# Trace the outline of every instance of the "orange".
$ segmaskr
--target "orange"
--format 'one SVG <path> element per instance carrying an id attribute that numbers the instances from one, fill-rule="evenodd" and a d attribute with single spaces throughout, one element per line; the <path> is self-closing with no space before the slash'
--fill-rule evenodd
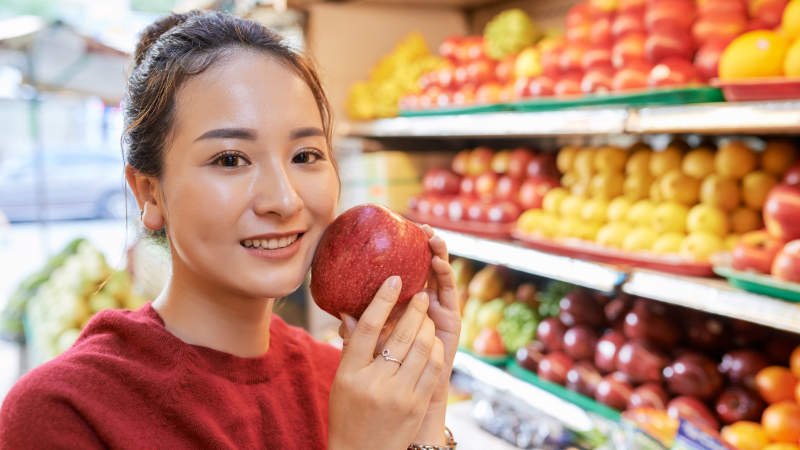
<path id="1" fill-rule="evenodd" d="M 800 377 L 800 345 L 795 348 L 791 354 L 790 359 L 790 368 L 792 372 L 796 377 Z"/>
<path id="2" fill-rule="evenodd" d="M 780 28 L 783 35 L 790 40 L 795 40 L 800 38 L 800 4 L 796 1 L 790 1 L 787 5 L 784 10 Z"/>
<path id="3" fill-rule="evenodd" d="M 785 57 L 783 67 L 784 75 L 787 77 L 796 77 L 800 76 L 800 40 L 796 40 L 788 49 Z"/>
<path id="4" fill-rule="evenodd" d="M 769 444 L 769 440 L 762 426 L 758 423 L 746 421 L 740 421 L 724 427 L 721 431 L 721 435 L 722 439 L 729 444 L 740 450 L 760 450 Z"/>
<path id="5" fill-rule="evenodd" d="M 767 435 L 770 440 L 775 442 L 796 443 L 800 440 L 800 406 L 792 401 L 786 401 L 771 405 L 765 410 L 762 416 L 762 426 Z"/>
<path id="6" fill-rule="evenodd" d="M 765 401 L 771 404 L 789 400 L 794 401 L 795 395 L 795 390 L 797 383 L 797 379 L 788 368 L 777 366 L 770 366 L 762 369 L 758 372 L 755 378 L 756 387 L 759 393 Z"/>
<path id="7" fill-rule="evenodd" d="M 769 139 L 766 143 L 764 150 L 761 155 L 761 166 L 763 170 L 780 178 L 796 160 L 797 154 L 794 144 L 790 140 L 784 139 Z M 795 374 L 800 376 L 800 371 Z"/>
<path id="8" fill-rule="evenodd" d="M 764 30 L 758 30 L 745 33 L 732 41 L 722 53 L 719 64 L 719 77 L 723 80 L 734 80 L 767 77 L 777 77 L 783 75 L 784 61 L 789 45 L 788 40 L 776 32 Z"/>

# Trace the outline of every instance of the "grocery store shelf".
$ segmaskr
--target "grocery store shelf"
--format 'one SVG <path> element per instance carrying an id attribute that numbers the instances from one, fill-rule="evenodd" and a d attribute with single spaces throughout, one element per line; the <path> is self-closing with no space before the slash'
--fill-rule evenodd
<path id="1" fill-rule="evenodd" d="M 569 110 L 523 113 L 504 112 L 500 113 L 466 114 L 434 116 L 404 117 L 377 120 L 368 122 L 357 122 L 342 124 L 339 130 L 346 135 L 361 137 L 384 138 L 409 137 L 515 137 L 572 135 L 618 134 L 624 132 L 627 111 L 623 108 L 586 108 Z"/>
<path id="2" fill-rule="evenodd" d="M 744 320 L 800 334 L 800 305 L 735 289 L 723 280 L 688 277 L 642 270 L 634 270 L 622 287 L 623 291 L 632 294 L 711 313 Z"/>
<path id="3" fill-rule="evenodd" d="M 774 101 L 766 102 L 711 103 L 707 104 L 653 107 L 630 110 L 625 128 L 629 133 L 669 133 L 742 134 L 795 133 L 800 129 L 800 101 Z"/>
<path id="4" fill-rule="evenodd" d="M 626 274 L 608 266 L 562 256 L 554 255 L 526 248 L 510 242 L 497 241 L 454 232 L 437 228 L 436 233 L 445 240 L 451 254 L 507 267 L 524 272 L 570 283 L 606 292 L 612 292 L 618 285 L 624 281 Z"/>
<path id="5" fill-rule="evenodd" d="M 569 428 L 576 431 L 588 431 L 594 429 L 594 423 L 589 414 L 579 407 L 551 393 L 518 379 L 501 369 L 487 364 L 472 356 L 460 352 L 455 356 L 454 370 L 459 371 L 495 389 L 501 393 L 514 397 L 560 421 Z"/>

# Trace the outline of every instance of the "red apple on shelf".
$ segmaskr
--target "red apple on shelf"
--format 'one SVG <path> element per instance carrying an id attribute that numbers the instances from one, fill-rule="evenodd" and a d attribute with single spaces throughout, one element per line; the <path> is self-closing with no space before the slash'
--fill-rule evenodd
<path id="1" fill-rule="evenodd" d="M 710 80 L 718 76 L 718 68 L 720 57 L 730 41 L 724 40 L 712 39 L 703 44 L 698 50 L 694 59 L 694 64 L 701 79 Z"/>
<path id="2" fill-rule="evenodd" d="M 629 341 L 618 350 L 616 358 L 616 366 L 618 370 L 628 375 L 632 382 L 636 383 L 653 382 L 659 382 L 662 377 L 662 370 L 669 364 L 669 360 L 666 355 L 653 346 L 644 341 Z"/>
<path id="3" fill-rule="evenodd" d="M 625 344 L 626 339 L 622 333 L 612 330 L 607 330 L 598 341 L 595 349 L 594 362 L 596 367 L 603 373 L 609 373 L 616 370 L 618 350 Z"/>
<path id="4" fill-rule="evenodd" d="M 595 44 L 586 51 L 583 55 L 581 63 L 581 68 L 585 71 L 595 68 L 611 68 L 612 64 L 612 49 L 611 44 Z"/>
<path id="5" fill-rule="evenodd" d="M 595 19 L 607 17 L 613 15 L 616 10 L 618 5 L 617 0 L 588 0 L 589 9 L 591 17 Z"/>
<path id="6" fill-rule="evenodd" d="M 558 183 L 548 178 L 540 178 L 528 178 L 520 186 L 517 199 L 517 203 L 525 210 L 529 209 L 542 208 L 543 200 L 548 191 L 553 188 L 558 186 Z"/>
<path id="7" fill-rule="evenodd" d="M 491 162 L 491 170 L 497 174 L 506 174 L 508 170 L 510 159 L 510 151 L 506 150 L 502 150 L 495 153 Z"/>
<path id="8" fill-rule="evenodd" d="M 499 178 L 497 182 L 495 194 L 496 199 L 504 201 L 516 201 L 522 183 L 520 179 L 514 178 L 507 175 L 504 175 Z"/>
<path id="9" fill-rule="evenodd" d="M 691 348 L 701 350 L 708 352 L 720 352 L 729 342 L 729 331 L 724 321 L 717 317 L 693 311 L 685 320 L 685 326 L 687 339 Z"/>
<path id="10" fill-rule="evenodd" d="M 791 185 L 795 186 L 800 184 L 800 162 L 793 164 L 785 173 L 783 177 L 782 184 Z"/>
<path id="11" fill-rule="evenodd" d="M 425 197 L 420 197 L 416 203 L 416 210 L 419 214 L 423 215 L 430 215 L 432 210 L 433 203 L 431 198 Z"/>
<path id="12" fill-rule="evenodd" d="M 444 89 L 450 89 L 455 87 L 454 76 L 454 68 L 448 65 L 444 67 L 439 69 L 435 73 L 437 84 L 440 87 Z"/>
<path id="13" fill-rule="evenodd" d="M 628 404 L 631 396 L 633 392 L 633 388 L 630 383 L 624 381 L 612 374 L 605 376 L 598 384 L 595 391 L 595 399 L 601 403 L 618 410 L 624 410 Z"/>
<path id="14" fill-rule="evenodd" d="M 481 104 L 494 104 L 499 102 L 503 86 L 496 82 L 490 82 L 479 85 L 475 95 L 476 103 Z"/>
<path id="15" fill-rule="evenodd" d="M 408 210 L 416 212 L 418 212 L 419 203 L 420 197 L 416 196 L 411 196 L 413 197 L 410 197 L 407 204 Z"/>
<path id="16" fill-rule="evenodd" d="M 551 96 L 555 94 L 555 85 L 556 83 L 552 77 L 545 75 L 532 78 L 528 86 L 528 91 L 531 97 L 535 98 Z"/>
<path id="17" fill-rule="evenodd" d="M 623 294 L 612 299 L 607 303 L 603 307 L 607 323 L 612 326 L 623 324 L 625 316 L 630 310 L 633 304 L 631 297 Z"/>
<path id="18" fill-rule="evenodd" d="M 571 43 L 562 51 L 560 58 L 560 68 L 562 72 L 582 71 L 582 62 L 584 55 L 589 49 L 588 45 L 575 43 Z"/>
<path id="19" fill-rule="evenodd" d="M 791 185 L 781 184 L 772 188 L 769 193 L 763 208 L 763 212 L 764 222 L 769 233 L 779 239 L 787 241 L 800 238 L 800 194 L 800 185 Z"/>
<path id="20" fill-rule="evenodd" d="M 764 348 L 765 352 L 765 355 L 772 365 L 786 365 L 786 362 L 789 361 L 791 354 L 796 347 L 800 344 L 796 335 L 790 333 L 775 331 L 773 330 Z"/>
<path id="21" fill-rule="evenodd" d="M 716 401 L 715 409 L 719 418 L 723 424 L 729 424 L 740 421 L 760 421 L 764 409 L 766 405 L 759 395 L 752 390 L 737 386 L 732 386 L 725 389 Z"/>
<path id="22" fill-rule="evenodd" d="M 585 360 L 589 360 L 593 358 L 597 342 L 597 334 L 593 329 L 583 325 L 577 325 L 568 329 L 564 335 L 562 349 L 571 358 L 576 361 Z"/>
<path id="23" fill-rule="evenodd" d="M 590 23 L 592 17 L 590 8 L 588 2 L 579 2 L 570 8 L 567 12 L 565 20 L 566 28 L 570 28 L 579 25 Z"/>
<path id="24" fill-rule="evenodd" d="M 536 178 L 536 177 L 543 178 L 558 179 L 560 176 L 556 163 L 556 157 L 554 153 L 541 153 L 533 156 L 526 167 L 526 173 L 527 177 Z"/>
<path id="25" fill-rule="evenodd" d="M 595 328 L 605 325 L 605 319 L 602 307 L 599 302 L 590 295 L 589 292 L 583 289 L 575 289 L 565 294 L 559 303 L 559 319 L 565 326 L 570 327 L 580 324 Z"/>
<path id="26" fill-rule="evenodd" d="M 512 55 L 507 57 L 500 61 L 495 65 L 495 79 L 502 83 L 505 83 L 509 81 L 513 78 L 513 69 L 515 61 L 515 56 Z"/>
<path id="27" fill-rule="evenodd" d="M 648 87 L 649 75 L 652 65 L 643 61 L 637 62 L 632 62 L 617 70 L 612 79 L 612 87 L 613 91 L 625 91 L 638 90 Z"/>
<path id="28" fill-rule="evenodd" d="M 441 195 L 454 195 L 459 193 L 461 180 L 458 175 L 446 169 L 432 169 L 427 172 L 423 178 L 423 188 L 426 193 L 429 193 Z"/>
<path id="29" fill-rule="evenodd" d="M 783 242 L 773 237 L 764 230 L 756 230 L 742 235 L 732 252 L 732 267 L 737 270 L 744 271 L 753 271 L 765 274 L 770 274 L 773 262 L 778 253 L 783 246 Z"/>
<path id="30" fill-rule="evenodd" d="M 476 201 L 468 206 L 467 211 L 467 219 L 471 221 L 478 222 L 488 222 L 488 211 L 491 205 L 488 203 L 480 201 Z"/>
<path id="31" fill-rule="evenodd" d="M 529 85 L 532 77 L 520 77 L 515 79 L 513 83 L 513 96 L 514 100 L 519 100 L 532 97 L 529 89 Z"/>
<path id="32" fill-rule="evenodd" d="M 443 57 L 451 60 L 455 60 L 456 56 L 456 51 L 461 44 L 462 37 L 458 36 L 452 36 L 445 39 L 439 47 L 439 55 Z"/>
<path id="33" fill-rule="evenodd" d="M 753 19 L 751 19 L 748 23 L 746 31 L 767 30 L 772 30 L 774 27 L 767 22 L 761 19 L 757 18 Z"/>
<path id="34" fill-rule="evenodd" d="M 635 389 L 632 393 L 629 399 L 628 406 L 629 409 L 646 407 L 647 408 L 653 408 L 659 410 L 665 410 L 669 399 L 667 393 L 659 383 L 652 382 L 643 384 Z"/>
<path id="35" fill-rule="evenodd" d="M 618 39 L 612 47 L 612 64 L 614 68 L 619 69 L 625 68 L 633 63 L 646 60 L 645 45 L 647 37 L 644 33 L 630 33 Z"/>
<path id="36" fill-rule="evenodd" d="M 699 82 L 699 77 L 695 68 L 688 59 L 676 58 L 675 57 L 666 59 L 654 66 L 650 73 L 648 80 L 648 84 L 655 87 L 666 86 L 681 86 Z"/>
<path id="37" fill-rule="evenodd" d="M 796 239 L 787 243 L 778 253 L 773 262 L 771 273 L 776 278 L 785 281 L 796 283 L 800 283 L 800 239 Z"/>
<path id="38" fill-rule="evenodd" d="M 624 12 L 617 14 L 613 20 L 611 27 L 611 32 L 615 39 L 618 39 L 628 34 L 644 34 L 646 31 L 644 20 L 644 12 L 642 11 Z"/>
<path id="39" fill-rule="evenodd" d="M 449 200 L 445 198 L 439 197 L 432 198 L 431 215 L 438 218 L 446 218 L 448 214 Z"/>
<path id="40" fill-rule="evenodd" d="M 501 336 L 495 328 L 484 328 L 477 336 L 473 342 L 473 349 L 478 355 L 492 357 L 501 357 L 506 355 L 506 349 Z"/>
<path id="41" fill-rule="evenodd" d="M 467 170 L 469 175 L 473 176 L 477 176 L 491 171 L 491 162 L 494 156 L 494 152 L 491 148 L 480 146 L 469 152 L 469 156 Z"/>
<path id="42" fill-rule="evenodd" d="M 673 349 L 680 339 L 681 334 L 678 321 L 673 317 L 669 316 L 665 310 L 647 301 L 641 300 L 637 300 L 632 309 L 625 317 L 624 332 L 625 336 L 630 339 L 649 341 L 663 349 Z"/>
<path id="43" fill-rule="evenodd" d="M 508 175 L 514 178 L 521 178 L 525 177 L 528 165 L 528 164 L 534 156 L 533 152 L 527 148 L 519 147 L 512 150 L 509 158 Z"/>
<path id="44" fill-rule="evenodd" d="M 467 66 L 462 64 L 455 67 L 453 71 L 453 78 L 455 86 L 461 86 L 465 85 L 469 83 L 469 74 L 467 68 Z"/>
<path id="45" fill-rule="evenodd" d="M 544 380 L 563 385 L 566 383 L 566 377 L 568 372 L 572 366 L 573 362 L 565 353 L 555 351 L 548 354 L 540 361 L 538 366 L 537 375 Z"/>
<path id="46" fill-rule="evenodd" d="M 781 23 L 783 12 L 789 0 L 753 0 L 749 2 L 749 7 L 750 17 L 755 18 L 761 21 L 767 26 L 771 28 L 778 27 Z"/>
<path id="47" fill-rule="evenodd" d="M 688 421 L 713 430 L 719 430 L 719 423 L 712 413 L 704 403 L 696 398 L 689 396 L 680 396 L 671 400 L 667 406 L 667 411 L 670 416 L 676 419 L 682 418 Z"/>
<path id="48" fill-rule="evenodd" d="M 748 21 L 746 15 L 734 12 L 730 13 L 719 14 L 700 17 L 692 27 L 692 35 L 697 43 L 703 44 L 712 40 L 725 40 L 729 41 L 746 31 Z"/>
<path id="49" fill-rule="evenodd" d="M 452 198 L 448 203 L 448 212 L 447 216 L 449 220 L 455 222 L 459 222 L 467 219 L 467 211 L 469 207 L 474 201 L 474 200 L 466 198 Z"/>
<path id="50" fill-rule="evenodd" d="M 614 74 L 614 70 L 609 67 L 597 67 L 586 72 L 581 82 L 581 90 L 585 93 L 602 93 L 612 91 L 612 83 Z"/>
<path id="51" fill-rule="evenodd" d="M 582 94 L 580 86 L 582 79 L 582 72 L 570 72 L 570 73 L 563 75 L 555 85 L 554 88 L 554 95 L 558 97 L 568 97 Z"/>
<path id="52" fill-rule="evenodd" d="M 579 361 L 574 363 L 567 373 L 566 378 L 566 387 L 571 390 L 586 396 L 593 398 L 595 394 L 598 385 L 602 379 L 601 375 L 594 366 L 585 361 Z"/>
<path id="53" fill-rule="evenodd" d="M 423 289 L 429 275 L 432 256 L 427 236 L 420 227 L 382 206 L 367 204 L 351 208 L 338 217 L 327 227 L 320 240 L 312 264 L 312 276 L 310 287 L 314 301 L 322 309 L 338 318 L 342 312 L 358 318 L 372 300 L 379 287 L 391 276 L 398 275 L 402 280 L 402 287 L 397 304 L 408 302 L 413 295 Z M 350 273 L 359 275 L 341 277 Z"/>
<path id="54" fill-rule="evenodd" d="M 550 317 L 541 321 L 537 327 L 536 339 L 542 343 L 547 351 L 552 352 L 563 350 L 563 338 L 567 328 L 558 318 Z"/>
<path id="55" fill-rule="evenodd" d="M 515 359 L 518 365 L 532 372 L 537 372 L 539 363 L 545 356 L 545 349 L 543 343 L 536 341 L 532 341 L 517 351 L 515 355 Z"/>
<path id="56" fill-rule="evenodd" d="M 746 0 L 705 0 L 697 2 L 697 9 L 698 17 L 715 16 L 726 14 L 733 14 L 733 13 L 747 16 L 747 4 Z"/>
<path id="57" fill-rule="evenodd" d="M 709 400 L 714 397 L 722 386 L 723 380 L 713 360 L 699 353 L 687 352 L 680 356 L 662 371 L 669 391 L 677 395 L 688 395 L 704 400 Z"/>
<path id="58" fill-rule="evenodd" d="M 568 46 L 575 45 L 588 45 L 591 41 L 591 23 L 584 24 L 569 28 L 565 29 L 565 36 Z"/>
<path id="59" fill-rule="evenodd" d="M 452 171 L 459 175 L 467 175 L 469 169 L 470 153 L 472 153 L 468 150 L 462 150 L 457 153 L 453 159 L 451 163 L 451 167 Z"/>
<path id="60" fill-rule="evenodd" d="M 479 59 L 468 63 L 466 67 L 467 71 L 467 80 L 478 85 L 484 84 L 494 80 L 494 66 L 491 61 L 484 59 Z"/>
<path id="61" fill-rule="evenodd" d="M 693 56 L 695 48 L 694 43 L 690 34 L 683 32 L 678 32 L 671 30 L 656 32 L 651 32 L 648 36 L 645 42 L 645 54 L 649 62 L 656 64 L 660 63 L 669 58 L 678 58 L 689 61 Z"/>
<path id="62" fill-rule="evenodd" d="M 668 28 L 672 28 L 680 30 L 689 30 L 695 19 L 696 10 L 694 1 L 688 0 L 658 0 L 649 3 L 645 14 L 645 25 L 648 30 L 654 30 Z"/>
<path id="63" fill-rule="evenodd" d="M 612 20 L 613 16 L 601 16 L 603 17 L 598 17 L 593 20 L 590 31 L 590 40 L 593 45 L 604 44 L 610 46 L 613 41 L 612 26 Z"/>
<path id="64" fill-rule="evenodd" d="M 521 212 L 519 208 L 515 203 L 508 201 L 500 201 L 500 202 L 492 204 L 487 211 L 487 218 L 489 222 L 498 223 L 509 223 L 515 221 L 519 216 Z"/>
<path id="65" fill-rule="evenodd" d="M 455 106 L 464 106 L 473 105 L 476 101 L 476 92 L 477 88 L 471 84 L 464 84 L 458 89 L 453 93 L 452 100 L 452 104 Z"/>
<path id="66" fill-rule="evenodd" d="M 771 334 L 770 330 L 761 325 L 739 319 L 731 319 L 729 323 L 733 333 L 733 345 L 741 347 L 752 346 L 759 346 L 770 338 Z"/>
<path id="67" fill-rule="evenodd" d="M 487 172 L 478 176 L 475 181 L 475 191 L 478 197 L 485 201 L 493 200 L 498 180 L 498 175 L 493 172 Z"/>
<path id="68" fill-rule="evenodd" d="M 618 14 L 633 13 L 639 13 L 643 14 L 645 10 L 646 6 L 647 0 L 618 0 L 617 4 L 617 8 Z"/>
<path id="69" fill-rule="evenodd" d="M 540 59 L 543 74 L 552 77 L 557 76 L 561 73 L 560 62 L 561 55 L 565 48 L 565 44 L 556 44 L 549 48 L 541 50 Z"/>
<path id="70" fill-rule="evenodd" d="M 476 197 L 475 184 L 476 177 L 466 176 L 461 179 L 460 188 L 460 195 L 467 197 Z"/>

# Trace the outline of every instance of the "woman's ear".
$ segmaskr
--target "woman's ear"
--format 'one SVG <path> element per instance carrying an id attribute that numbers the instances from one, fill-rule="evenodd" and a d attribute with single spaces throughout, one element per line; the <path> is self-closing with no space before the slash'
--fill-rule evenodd
<path id="1" fill-rule="evenodd" d="M 153 231 L 161 230 L 165 226 L 164 212 L 162 209 L 163 204 L 160 200 L 160 184 L 156 177 L 145 175 L 129 165 L 126 165 L 125 174 L 127 182 L 133 192 L 140 210 L 140 219 L 145 227 Z"/>

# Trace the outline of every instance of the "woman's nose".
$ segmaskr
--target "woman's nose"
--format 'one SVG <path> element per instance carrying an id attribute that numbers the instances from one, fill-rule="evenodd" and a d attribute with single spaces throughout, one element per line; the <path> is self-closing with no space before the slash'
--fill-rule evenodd
<path id="1" fill-rule="evenodd" d="M 256 215 L 262 215 L 273 214 L 283 218 L 288 218 L 299 212 L 303 206 L 302 201 L 285 169 L 281 166 L 260 171 L 259 176 L 259 180 L 256 181 L 257 189 L 256 198 L 254 208 Z"/>

